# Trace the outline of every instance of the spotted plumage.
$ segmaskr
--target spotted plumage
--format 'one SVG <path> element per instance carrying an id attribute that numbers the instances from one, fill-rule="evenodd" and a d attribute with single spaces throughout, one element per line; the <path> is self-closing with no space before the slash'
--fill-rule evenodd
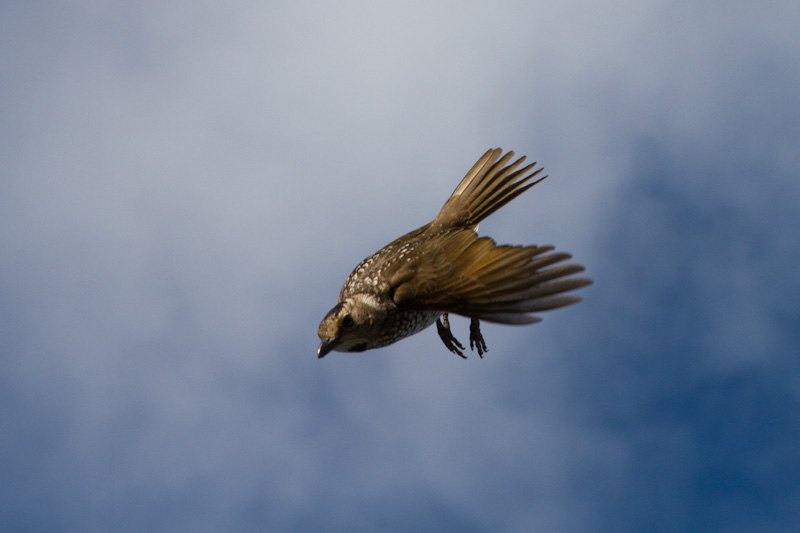
<path id="1" fill-rule="evenodd" d="M 505 324 L 532 324 L 541 319 L 531 313 L 562 307 L 580 301 L 579 297 L 562 294 L 590 284 L 591 279 L 575 276 L 585 269 L 577 264 L 559 264 L 572 256 L 554 250 L 553 246 L 499 246 L 490 238 L 476 235 L 479 222 L 543 179 L 531 181 L 542 169 L 532 171 L 536 163 L 518 169 L 525 157 L 508 164 L 514 153 L 496 149 L 487 151 L 469 171 L 432 222 L 397 239 L 357 265 L 342 287 L 338 303 L 322 320 L 318 332 L 321 342 L 317 353 L 320 358 L 332 351 L 357 352 L 386 346 L 435 324 L 443 342 L 449 350 L 463 357 L 464 348 L 450 331 L 448 313 L 470 317 L 470 348 L 483 355 L 487 347 L 480 332 L 480 320 Z"/>

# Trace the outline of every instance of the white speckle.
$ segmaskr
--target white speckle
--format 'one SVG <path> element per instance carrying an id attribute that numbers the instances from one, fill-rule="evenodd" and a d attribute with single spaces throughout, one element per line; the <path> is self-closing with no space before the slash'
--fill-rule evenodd
<path id="1" fill-rule="evenodd" d="M 374 309 L 383 309 L 377 297 L 371 294 L 365 293 L 359 293 L 352 298 L 359 301 L 364 304 L 369 306 Z"/>

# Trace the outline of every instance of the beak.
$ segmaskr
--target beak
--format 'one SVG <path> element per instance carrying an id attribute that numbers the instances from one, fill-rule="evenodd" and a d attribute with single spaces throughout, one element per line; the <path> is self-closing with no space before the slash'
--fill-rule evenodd
<path id="1" fill-rule="evenodd" d="M 320 359 L 324 357 L 338 346 L 340 342 L 338 338 L 334 337 L 334 338 L 327 340 L 323 340 L 320 344 L 318 348 L 317 354 Z"/>

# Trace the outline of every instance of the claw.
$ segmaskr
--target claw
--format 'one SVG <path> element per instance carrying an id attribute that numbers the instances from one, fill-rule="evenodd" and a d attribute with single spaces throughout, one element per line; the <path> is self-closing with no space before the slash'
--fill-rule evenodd
<path id="1" fill-rule="evenodd" d="M 488 352 L 488 349 L 483 336 L 480 331 L 480 324 L 478 319 L 472 317 L 470 324 L 470 349 L 477 349 L 479 356 L 483 359 L 483 353 Z"/>
<path id="2" fill-rule="evenodd" d="M 439 336 L 446 347 L 452 352 L 464 359 L 468 358 L 463 354 L 464 347 L 454 336 L 451 331 L 447 312 L 444 313 L 441 318 L 436 320 L 437 329 Z"/>

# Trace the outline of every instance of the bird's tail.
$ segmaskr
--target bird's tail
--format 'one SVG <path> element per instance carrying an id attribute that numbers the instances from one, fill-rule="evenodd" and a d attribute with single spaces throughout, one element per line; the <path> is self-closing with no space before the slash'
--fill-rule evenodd
<path id="1" fill-rule="evenodd" d="M 472 227 L 527 190 L 548 176 L 544 176 L 535 181 L 529 182 L 541 172 L 541 168 L 528 173 L 536 164 L 535 162 L 516 170 L 525 160 L 524 156 L 511 163 L 507 164 L 514 154 L 511 150 L 501 157 L 502 152 L 500 148 L 488 150 L 475 164 L 466 175 L 446 202 L 434 221 L 433 224 L 442 228 L 453 227 Z"/>
<path id="2" fill-rule="evenodd" d="M 579 297 L 567 293 L 591 284 L 591 279 L 574 275 L 584 271 L 584 267 L 577 264 L 563 264 L 572 257 L 568 253 L 554 252 L 553 246 L 499 246 L 489 237 L 478 238 L 472 231 L 450 232 L 443 244 L 443 250 L 447 257 L 450 268 L 437 282 L 437 294 L 428 305 L 445 311 L 492 322 L 510 324 L 525 324 L 540 321 L 537 316 L 529 314 L 566 306 L 581 301 Z"/>

